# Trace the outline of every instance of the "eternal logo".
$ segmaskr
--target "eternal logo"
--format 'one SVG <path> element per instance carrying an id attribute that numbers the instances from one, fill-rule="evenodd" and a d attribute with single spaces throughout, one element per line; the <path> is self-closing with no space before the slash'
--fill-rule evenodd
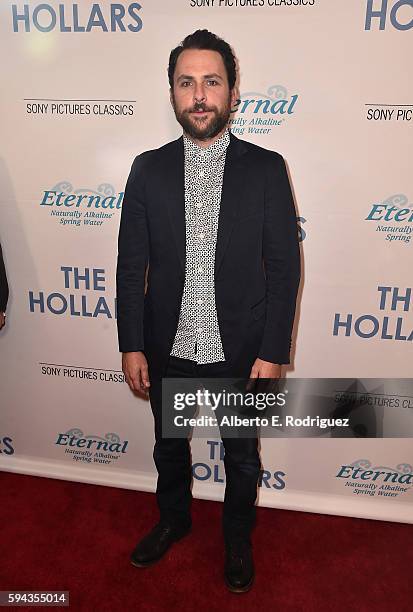
<path id="1" fill-rule="evenodd" d="M 127 452 L 128 440 L 122 441 L 119 435 L 115 433 L 106 433 L 103 437 L 93 434 L 85 434 L 80 428 L 73 428 L 64 433 L 59 433 L 55 444 L 59 446 L 65 446 L 65 453 L 72 455 L 72 459 L 77 462 L 97 463 L 108 464 L 118 460 L 121 456 Z"/>
<path id="2" fill-rule="evenodd" d="M 347 465 L 341 465 L 335 477 L 346 480 L 345 486 L 351 488 L 353 493 L 357 495 L 396 497 L 410 490 L 413 483 L 413 465 L 406 463 L 402 463 L 393 468 L 382 466 L 373 466 L 369 460 L 362 459 Z"/>
<path id="3" fill-rule="evenodd" d="M 138 13 L 142 7 L 139 3 L 133 2 L 126 7 L 122 4 L 102 4 L 94 3 L 90 9 L 80 8 L 78 4 L 67 5 L 60 3 L 57 9 L 50 4 L 42 3 L 33 7 L 28 4 L 24 4 L 21 10 L 16 4 L 11 4 L 12 14 L 13 31 L 18 33 L 21 28 L 26 32 L 30 32 L 32 27 L 41 32 L 50 32 L 56 28 L 61 32 L 89 32 L 97 30 L 104 32 L 127 32 L 139 32 L 143 25 L 142 20 Z M 124 23 L 127 10 L 127 24 Z"/>
<path id="4" fill-rule="evenodd" d="M 371 30 L 373 21 L 374 19 L 374 24 L 377 24 L 379 30 L 385 30 L 387 21 L 387 17 L 389 15 L 390 23 L 396 30 L 405 31 L 413 28 L 413 15 L 408 22 L 403 21 L 403 15 L 406 15 L 408 8 L 413 9 L 413 0 L 399 0 L 395 2 L 388 2 L 388 0 L 367 0 L 365 26 L 365 30 Z"/>
<path id="5" fill-rule="evenodd" d="M 121 208 L 124 194 L 124 192 L 116 192 L 112 185 L 105 183 L 99 185 L 96 190 L 87 188 L 82 188 L 74 189 L 71 183 L 67 181 L 61 181 L 51 189 L 44 191 L 40 206 L 50 208 L 50 216 L 58 217 L 60 225 L 71 226 L 77 226 L 83 225 L 100 227 L 108 219 L 112 219 L 116 211 Z"/>
<path id="6" fill-rule="evenodd" d="M 365 220 L 376 222 L 376 232 L 380 232 L 386 241 L 402 243 L 406 244 L 410 243 L 413 230 L 413 205 L 408 203 L 408 198 L 403 194 L 397 194 L 388 198 L 381 203 L 374 204 L 371 209 Z"/>
<path id="7" fill-rule="evenodd" d="M 229 122 L 232 132 L 243 135 L 246 128 L 248 134 L 267 134 L 271 133 L 273 127 L 281 125 L 287 117 L 293 114 L 298 98 L 297 94 L 289 96 L 286 88 L 280 85 L 273 85 L 268 89 L 266 94 L 251 92 L 244 93 L 237 101 L 235 107 L 230 111 L 238 116 L 233 118 Z"/>

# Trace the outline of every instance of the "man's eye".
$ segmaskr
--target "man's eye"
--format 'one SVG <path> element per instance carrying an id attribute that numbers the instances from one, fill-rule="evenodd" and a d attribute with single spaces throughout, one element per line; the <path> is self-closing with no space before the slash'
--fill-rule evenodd
<path id="1" fill-rule="evenodd" d="M 182 87 L 186 87 L 186 86 L 191 84 L 191 82 L 189 81 L 182 81 L 181 85 Z"/>
<path id="2" fill-rule="evenodd" d="M 219 83 L 215 80 L 212 79 L 207 81 L 208 85 L 216 85 Z"/>

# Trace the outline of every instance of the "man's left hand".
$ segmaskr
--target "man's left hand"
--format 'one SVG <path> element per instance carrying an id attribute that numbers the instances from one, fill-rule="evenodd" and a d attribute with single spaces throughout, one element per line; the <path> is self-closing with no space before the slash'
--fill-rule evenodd
<path id="1" fill-rule="evenodd" d="M 271 379 L 276 379 L 280 378 L 281 372 L 281 364 L 276 364 L 257 358 L 252 366 L 251 371 L 249 377 L 251 379 L 258 379 L 262 378 Z M 247 390 L 249 390 L 255 385 L 254 381 L 248 381 L 247 386 Z"/>

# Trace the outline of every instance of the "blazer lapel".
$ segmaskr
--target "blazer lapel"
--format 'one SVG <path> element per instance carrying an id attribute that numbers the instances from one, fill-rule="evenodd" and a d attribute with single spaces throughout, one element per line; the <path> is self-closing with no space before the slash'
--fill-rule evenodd
<path id="1" fill-rule="evenodd" d="M 243 184 L 245 178 L 243 154 L 246 152 L 247 148 L 243 141 L 238 139 L 230 131 L 230 143 L 227 150 L 225 164 L 219 216 L 216 248 L 215 255 L 215 277 L 219 271 L 231 234 L 238 213 L 240 200 L 244 191 Z"/>
<path id="2" fill-rule="evenodd" d="M 243 155 L 247 149 L 245 143 L 237 138 L 230 132 L 230 143 L 227 150 L 225 164 L 219 216 L 215 257 L 215 277 L 218 272 L 224 256 L 238 212 L 239 202 L 242 197 L 245 172 L 243 172 Z M 184 151 L 183 136 L 173 142 L 166 164 L 163 175 L 167 192 L 167 207 L 173 235 L 182 271 L 185 272 L 186 245 L 185 200 Z"/>
<path id="3" fill-rule="evenodd" d="M 173 147 L 167 161 L 165 170 L 160 180 L 165 180 L 165 187 L 167 191 L 166 198 L 169 218 L 171 223 L 173 236 L 177 250 L 180 263 L 183 272 L 185 272 L 186 240 L 185 221 L 185 202 L 184 185 L 185 181 L 184 174 L 184 155 L 183 136 L 172 143 Z"/>

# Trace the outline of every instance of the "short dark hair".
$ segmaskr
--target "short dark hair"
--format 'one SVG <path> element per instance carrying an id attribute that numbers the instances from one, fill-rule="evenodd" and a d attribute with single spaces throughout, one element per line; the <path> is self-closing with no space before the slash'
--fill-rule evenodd
<path id="1" fill-rule="evenodd" d="M 221 55 L 226 69 L 229 87 L 230 90 L 234 87 L 236 80 L 236 68 L 235 57 L 229 44 L 221 38 L 206 29 L 201 30 L 197 30 L 188 36 L 175 48 L 170 53 L 168 69 L 168 78 L 171 89 L 173 89 L 173 79 L 177 61 L 179 56 L 184 50 L 189 49 L 210 50 L 217 51 Z"/>

